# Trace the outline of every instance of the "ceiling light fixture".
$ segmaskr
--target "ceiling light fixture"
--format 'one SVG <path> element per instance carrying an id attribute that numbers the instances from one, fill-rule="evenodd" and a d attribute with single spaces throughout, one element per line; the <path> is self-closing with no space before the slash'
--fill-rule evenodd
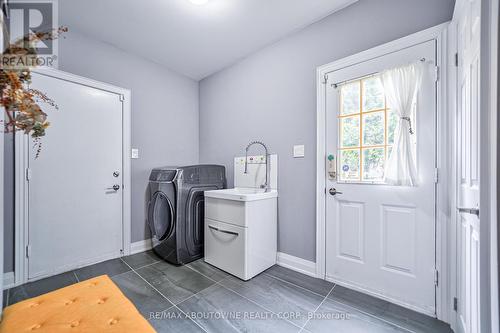
<path id="1" fill-rule="evenodd" d="M 192 3 L 196 5 L 206 5 L 204 4 L 208 3 L 209 0 L 188 0 Z"/>

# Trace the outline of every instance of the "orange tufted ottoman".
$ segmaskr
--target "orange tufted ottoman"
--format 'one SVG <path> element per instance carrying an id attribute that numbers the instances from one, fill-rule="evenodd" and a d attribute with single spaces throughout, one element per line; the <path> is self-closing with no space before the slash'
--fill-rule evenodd
<path id="1" fill-rule="evenodd" d="M 0 325 L 0 333 L 20 333 L 24 332 L 51 333 L 67 332 L 82 333 L 129 333 L 156 332 L 142 316 L 135 307 L 123 294 L 107 275 L 104 275 L 63 288 L 43 295 L 20 302 L 4 309 L 3 319 Z"/>

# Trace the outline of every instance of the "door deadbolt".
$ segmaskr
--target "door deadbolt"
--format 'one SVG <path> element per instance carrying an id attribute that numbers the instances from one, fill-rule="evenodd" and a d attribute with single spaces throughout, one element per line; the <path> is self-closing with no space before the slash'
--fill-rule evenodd
<path id="1" fill-rule="evenodd" d="M 342 192 L 338 192 L 335 188 L 330 188 L 329 190 L 329 194 L 333 196 L 337 195 L 338 194 L 343 194 Z"/>
<path id="2" fill-rule="evenodd" d="M 113 172 L 113 176 L 116 178 L 119 177 L 120 173 L 118 171 L 114 171 L 116 172 Z"/>

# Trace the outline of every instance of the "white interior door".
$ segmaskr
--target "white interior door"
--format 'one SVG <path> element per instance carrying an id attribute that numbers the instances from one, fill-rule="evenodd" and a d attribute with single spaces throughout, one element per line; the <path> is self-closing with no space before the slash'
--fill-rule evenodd
<path id="1" fill-rule="evenodd" d="M 40 90 L 55 100 L 60 110 L 48 109 L 51 125 L 42 141 L 42 149 L 39 157 L 35 158 L 36 151 L 29 149 L 29 171 L 28 279 L 34 279 L 73 269 L 86 264 L 120 256 L 122 248 L 122 200 L 122 104 L 119 95 L 88 86 L 41 74 L 33 74 L 32 87 Z"/>
<path id="2" fill-rule="evenodd" d="M 354 288 L 431 315 L 435 315 L 435 198 L 436 112 L 436 41 L 432 40 L 372 60 L 338 70 L 328 74 L 326 110 L 327 114 L 327 153 L 335 158 L 332 162 L 326 161 L 328 170 L 336 167 L 337 175 L 332 179 L 327 172 L 326 225 L 326 276 L 329 280 Z M 400 120 L 391 111 L 385 100 L 383 89 L 377 76 L 381 71 L 423 60 L 426 70 L 419 93 L 413 122 L 418 176 L 418 187 L 390 186 L 383 184 L 384 164 L 391 149 L 394 126 Z"/>
<path id="3" fill-rule="evenodd" d="M 479 275 L 480 269 L 479 250 L 480 246 L 479 231 L 480 226 L 479 213 L 480 155 L 479 157 L 480 131 L 479 132 L 480 97 L 480 0 L 463 1 L 463 6 L 458 18 L 458 42 L 459 62 L 458 75 L 457 142 L 458 151 L 457 158 L 457 177 L 458 191 L 457 204 L 461 209 L 457 210 L 457 248 L 458 290 L 457 297 L 458 331 L 472 333 L 481 332 L 479 311 L 480 307 L 480 280 Z"/>

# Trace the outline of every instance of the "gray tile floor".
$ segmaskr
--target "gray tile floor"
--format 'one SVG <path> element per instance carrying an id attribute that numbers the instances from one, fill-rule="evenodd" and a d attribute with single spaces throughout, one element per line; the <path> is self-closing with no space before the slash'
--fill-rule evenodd
<path id="1" fill-rule="evenodd" d="M 150 251 L 97 264 L 4 291 L 4 303 L 8 305 L 100 275 L 108 274 L 158 332 L 341 332 L 426 332 L 451 332 L 449 326 L 437 320 L 369 296 L 277 266 L 271 268 L 248 282 L 244 282 L 200 260 L 181 267 L 169 265 Z"/>

